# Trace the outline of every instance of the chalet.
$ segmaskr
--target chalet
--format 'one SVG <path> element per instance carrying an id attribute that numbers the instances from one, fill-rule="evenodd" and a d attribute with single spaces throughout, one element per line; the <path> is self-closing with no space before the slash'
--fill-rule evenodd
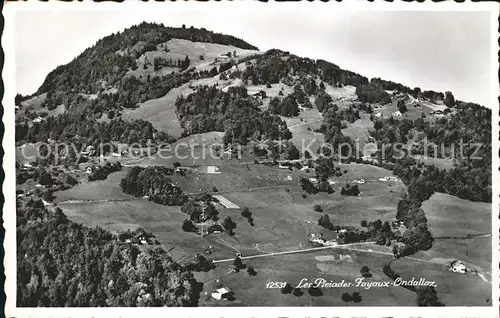
<path id="1" fill-rule="evenodd" d="M 315 243 L 323 245 L 324 244 L 326 240 L 323 238 L 322 234 L 316 234 L 312 233 L 309 238 L 309 240 L 311 243 Z"/>
<path id="2" fill-rule="evenodd" d="M 465 265 L 459 260 L 454 260 L 450 265 L 451 270 L 454 272 L 465 274 L 467 271 L 467 269 Z"/>
<path id="3" fill-rule="evenodd" d="M 84 155 L 94 155 L 96 151 L 94 146 L 91 145 L 86 147 L 85 151 L 82 151 L 81 154 Z"/>
<path id="4" fill-rule="evenodd" d="M 332 240 L 326 241 L 324 242 L 324 246 L 334 246 L 338 245 L 338 241 L 334 239 Z"/>
<path id="5" fill-rule="evenodd" d="M 211 296 L 213 298 L 217 300 L 225 300 L 229 299 L 232 293 L 228 288 L 222 287 L 212 291 Z"/>

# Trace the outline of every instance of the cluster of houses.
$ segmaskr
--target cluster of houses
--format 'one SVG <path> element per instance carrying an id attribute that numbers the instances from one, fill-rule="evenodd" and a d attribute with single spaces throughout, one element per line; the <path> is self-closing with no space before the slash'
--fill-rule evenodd
<path id="1" fill-rule="evenodd" d="M 336 239 L 328 240 L 324 239 L 323 235 L 321 233 L 319 234 L 312 233 L 309 238 L 309 243 L 310 241 L 313 245 L 320 246 L 334 246 L 338 245 L 338 241 Z M 338 233 L 344 233 L 348 230 L 344 229 L 342 229 L 338 231 L 340 232 Z"/>
<path id="2" fill-rule="evenodd" d="M 437 110 L 432 112 L 429 114 L 435 117 L 444 117 L 445 115 L 445 113 L 444 112 L 440 110 Z"/>
<path id="3" fill-rule="evenodd" d="M 387 176 L 385 177 L 378 178 L 378 180 L 384 182 L 391 181 L 396 182 L 400 180 L 396 177 L 392 176 Z"/>
<path id="4" fill-rule="evenodd" d="M 125 238 L 123 242 L 126 243 L 130 244 L 145 245 L 152 245 L 154 244 L 153 239 L 156 237 L 144 234 L 140 234 L 132 237 L 126 238 Z"/>

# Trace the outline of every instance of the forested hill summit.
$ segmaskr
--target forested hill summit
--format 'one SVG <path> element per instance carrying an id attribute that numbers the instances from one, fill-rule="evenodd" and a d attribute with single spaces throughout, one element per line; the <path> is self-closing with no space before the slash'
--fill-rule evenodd
<path id="1" fill-rule="evenodd" d="M 138 25 L 133 26 L 121 32 L 107 36 L 100 40 L 93 46 L 87 49 L 68 64 L 60 66 L 48 74 L 44 82 L 38 90 L 37 94 L 46 93 L 54 89 L 63 90 L 68 86 L 72 89 L 77 89 L 81 92 L 90 94 L 98 92 L 98 86 L 92 85 L 99 81 L 105 81 L 111 85 L 122 76 L 127 69 L 137 67 L 135 60 L 146 52 L 156 50 L 157 46 L 165 43 L 174 38 L 188 40 L 194 42 L 201 42 L 225 45 L 247 50 L 258 50 L 258 48 L 238 38 L 210 31 L 203 28 L 199 29 L 192 27 L 188 28 L 184 26 L 180 28 L 166 27 L 162 24 L 148 23 L 144 22 Z M 162 50 L 168 52 L 168 48 L 164 44 Z"/>

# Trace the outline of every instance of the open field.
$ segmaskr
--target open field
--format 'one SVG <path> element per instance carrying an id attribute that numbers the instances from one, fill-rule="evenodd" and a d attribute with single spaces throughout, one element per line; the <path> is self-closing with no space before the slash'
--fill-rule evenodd
<path id="1" fill-rule="evenodd" d="M 174 103 L 178 96 L 182 94 L 186 95 L 190 93 L 189 84 L 184 84 L 179 87 L 171 89 L 168 94 L 160 98 L 152 99 L 140 104 L 138 108 L 125 110 L 121 117 L 125 120 L 142 119 L 148 121 L 150 121 L 155 128 L 177 138 L 181 136 L 183 129 L 180 125 L 180 123 L 175 113 L 175 107 Z"/>
<path id="2" fill-rule="evenodd" d="M 56 197 L 55 202 L 58 203 L 71 200 L 74 201 L 91 201 L 114 200 L 120 200 L 135 199 L 133 196 L 123 193 L 119 185 L 121 179 L 125 177 L 127 171 L 121 171 L 110 174 L 106 180 L 99 180 L 90 182 L 82 183 L 68 190 L 53 193 Z"/>
<path id="3" fill-rule="evenodd" d="M 343 129 L 342 130 L 343 135 L 351 137 L 354 140 L 358 140 L 360 145 L 361 149 L 363 149 L 364 144 L 368 143 L 368 137 L 370 136 L 368 132 L 369 130 L 373 130 L 374 123 L 370 120 L 370 115 L 362 112 L 359 113 L 361 118 L 357 120 L 353 123 L 347 123 L 347 128 Z"/>
<path id="4" fill-rule="evenodd" d="M 244 256 L 305 250 L 311 247 L 307 239 L 311 233 L 323 233 L 326 240 L 334 237 L 334 233 L 317 225 L 318 218 L 327 212 L 333 224 L 359 227 L 362 220 L 373 221 L 377 219 L 393 221 L 397 205 L 405 186 L 400 182 L 379 182 L 378 178 L 393 174 L 383 168 L 361 164 L 335 164 L 347 172 L 342 177 L 336 178 L 335 193 L 330 195 L 323 193 L 303 197 L 298 184 L 299 177 L 309 174 L 257 164 L 240 164 L 224 162 L 218 165 L 220 174 L 204 174 L 205 166 L 191 166 L 186 176 L 172 175 L 172 181 L 187 193 L 211 190 L 214 185 L 222 196 L 237 206 L 250 208 L 254 222 L 254 227 L 242 216 L 240 209 L 228 209 L 218 203 L 219 219 L 229 216 L 237 224 L 232 237 L 224 233 L 202 236 L 182 231 L 181 224 L 188 217 L 175 206 L 164 206 L 142 199 L 123 194 L 118 181 L 125 175 L 124 171 L 111 174 L 108 179 L 79 185 L 69 190 L 56 193 L 57 201 L 70 200 L 104 200 L 93 203 L 60 204 L 69 219 L 91 226 L 100 226 L 113 231 L 142 227 L 152 232 L 166 249 L 175 247 L 169 254 L 180 263 L 189 262 L 195 253 L 203 253 L 210 245 L 213 255 L 206 255 L 209 259 L 220 260 L 234 257 L 238 251 Z M 195 272 L 196 278 L 205 283 L 200 304 L 205 306 L 286 305 L 294 306 L 305 305 L 327 306 L 360 305 L 370 306 L 381 305 L 415 305 L 416 294 L 404 288 L 395 286 L 365 289 L 360 287 L 338 288 L 321 288 L 323 296 L 311 297 L 303 287 L 304 296 L 282 295 L 279 289 L 265 288 L 269 282 L 286 282 L 297 284 L 303 279 L 313 280 L 320 278 L 335 282 L 351 282 L 360 277 L 360 268 L 366 264 L 373 276 L 368 281 L 391 281 L 382 271 L 382 266 L 393 259 L 390 248 L 375 245 L 365 246 L 360 245 L 281 255 L 272 255 L 248 259 L 242 262 L 255 268 L 258 275 L 251 277 L 243 269 L 238 273 L 227 274 L 231 262 L 217 263 L 217 268 L 207 273 Z M 436 240 L 431 250 L 414 254 L 413 259 L 394 260 L 392 268 L 405 279 L 424 277 L 436 281 L 439 299 L 447 305 L 486 305 L 491 285 L 476 275 L 461 275 L 449 272 L 447 266 L 452 259 L 461 259 L 470 267 L 478 270 L 491 281 L 491 242 L 489 237 L 466 240 Z M 459 205 L 464 221 L 467 203 L 438 193 L 424 204 L 431 231 L 442 228 L 461 229 L 445 222 L 442 214 L 450 205 L 453 212 Z M 218 302 L 208 297 L 217 280 L 236 293 L 234 302 Z M 359 185 L 361 192 L 359 197 L 340 196 L 339 189 L 345 183 L 362 177 L 367 182 Z M 359 303 L 341 301 L 342 292 L 359 292 L 363 300 Z M 482 232 L 487 226 L 471 223 L 474 230 Z M 469 286 L 480 297 L 470 300 Z M 322 205 L 323 212 L 314 212 L 314 204 Z M 206 139 L 215 140 L 219 136 L 207 134 Z"/>
<path id="5" fill-rule="evenodd" d="M 237 273 L 227 274 L 230 263 L 220 264 L 215 270 L 208 273 L 196 273 L 196 278 L 205 283 L 204 292 L 210 293 L 215 285 L 216 279 L 234 291 L 236 300 L 232 302 L 218 302 L 207 298 L 202 293 L 202 305 L 209 306 L 225 305 L 230 306 L 272 306 L 299 306 L 303 305 L 328 306 L 349 306 L 362 305 L 366 306 L 383 305 L 413 305 L 415 301 L 415 294 L 403 288 L 394 286 L 366 289 L 355 287 L 355 279 L 361 277 L 360 268 L 365 265 L 369 266 L 372 277 L 366 281 L 388 281 L 381 269 L 384 264 L 389 262 L 390 256 L 336 249 L 319 251 L 301 254 L 286 255 L 264 258 L 257 258 L 243 261 L 244 264 L 252 266 L 257 272 L 256 276 L 250 277 L 244 269 Z M 300 297 L 296 297 L 290 294 L 284 296 L 278 288 L 265 288 L 269 282 L 288 282 L 293 286 L 297 286 L 300 282 L 305 283 L 304 278 L 309 282 L 322 278 L 329 282 L 339 283 L 343 281 L 347 283 L 352 282 L 354 287 L 321 288 L 323 295 L 318 297 L 311 297 L 308 293 L 306 288 L 300 288 L 305 293 Z M 359 303 L 346 303 L 341 300 L 342 293 L 346 292 L 351 293 L 355 291 L 359 292 L 363 300 Z"/>
<path id="6" fill-rule="evenodd" d="M 435 193 L 431 198 L 423 203 L 422 207 L 425 213 L 431 233 L 436 237 L 445 236 L 466 236 L 469 234 L 474 235 L 491 234 L 491 218 L 492 208 L 491 203 L 473 202 L 457 198 L 457 197 L 441 193 Z"/>
<path id="7" fill-rule="evenodd" d="M 428 263 L 420 263 L 416 269 L 411 260 L 401 259 L 392 263 L 391 268 L 406 280 L 410 280 L 413 276 L 417 280 L 422 277 L 430 281 L 435 281 L 437 286 L 436 290 L 438 294 L 439 300 L 447 306 L 491 306 L 491 284 L 485 281 L 475 274 L 469 274 L 465 275 L 448 271 L 447 266 Z M 486 302 L 489 298 L 490 302 Z"/>

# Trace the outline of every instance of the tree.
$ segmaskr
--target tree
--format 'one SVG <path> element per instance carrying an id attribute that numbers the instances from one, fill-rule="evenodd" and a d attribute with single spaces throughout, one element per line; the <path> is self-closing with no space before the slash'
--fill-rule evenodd
<path id="1" fill-rule="evenodd" d="M 323 295 L 323 294 L 320 288 L 319 288 L 315 285 L 311 285 L 313 286 L 309 287 L 308 292 L 312 297 L 318 297 Z"/>
<path id="2" fill-rule="evenodd" d="M 342 301 L 347 302 L 351 301 L 352 299 L 349 293 L 344 292 L 341 297 Z"/>
<path id="3" fill-rule="evenodd" d="M 367 278 L 372 277 L 372 273 L 371 275 L 370 270 L 367 266 L 363 266 L 360 271 L 360 272 L 362 276 Z"/>
<path id="4" fill-rule="evenodd" d="M 191 220 L 185 219 L 182 225 L 182 230 L 186 232 L 191 232 L 195 231 L 196 228 L 192 222 Z"/>
<path id="5" fill-rule="evenodd" d="M 250 218 L 252 214 L 249 210 L 248 207 L 243 207 L 242 210 L 241 215 L 246 218 Z"/>
<path id="6" fill-rule="evenodd" d="M 233 266 L 235 266 L 236 270 L 238 270 L 243 267 L 243 265 L 240 255 L 238 254 L 235 258 L 233 262 Z"/>
<path id="7" fill-rule="evenodd" d="M 223 220 L 222 225 L 224 228 L 230 235 L 233 234 L 233 231 L 236 227 L 236 223 L 232 221 L 231 217 L 228 216 Z"/>
<path id="8" fill-rule="evenodd" d="M 247 273 L 251 276 L 255 276 L 257 273 L 252 266 L 248 266 L 247 269 Z"/>
<path id="9" fill-rule="evenodd" d="M 433 286 L 427 286 L 425 287 L 417 288 L 417 302 L 418 306 L 444 306 L 444 304 L 439 301 L 437 296 L 437 292 Z"/>
<path id="10" fill-rule="evenodd" d="M 23 99 L 22 95 L 18 93 L 17 95 L 16 93 L 15 100 L 15 104 L 16 106 L 20 106 L 21 104 L 22 99 Z"/>
<path id="11" fill-rule="evenodd" d="M 218 192 L 218 188 L 217 190 L 216 186 L 213 186 L 212 188 L 212 192 Z"/>
<path id="12" fill-rule="evenodd" d="M 444 102 L 447 107 L 453 107 L 455 104 L 455 99 L 453 95 L 450 91 L 446 91 L 448 92 L 445 92 L 445 98 Z"/>
<path id="13" fill-rule="evenodd" d="M 323 210 L 321 206 L 319 205 L 315 205 L 314 207 L 314 211 L 318 212 L 322 212 Z"/>
<path id="14" fill-rule="evenodd" d="M 281 288 L 281 293 L 284 294 L 289 294 L 293 291 L 293 287 L 287 282 L 286 282 L 285 286 Z"/>
<path id="15" fill-rule="evenodd" d="M 368 224 L 366 220 L 362 220 L 361 223 L 361 227 L 368 227 Z"/>
<path id="16" fill-rule="evenodd" d="M 399 99 L 397 103 L 397 107 L 399 111 L 400 111 L 402 115 L 403 114 L 407 112 L 407 107 L 403 99 Z"/>
<path id="17" fill-rule="evenodd" d="M 299 297 L 303 295 L 303 291 L 299 288 L 294 288 L 293 291 L 293 295 L 297 297 Z"/>
<path id="18" fill-rule="evenodd" d="M 383 128 L 383 124 L 382 122 L 377 120 L 374 124 L 374 129 L 377 131 Z"/>
<path id="19" fill-rule="evenodd" d="M 174 168 L 177 168 L 181 166 L 181 163 L 179 162 L 174 162 L 173 165 Z"/>
<path id="20" fill-rule="evenodd" d="M 358 293 L 360 292 L 353 292 L 352 296 L 351 297 L 352 301 L 356 303 L 362 302 L 361 301 L 362 299 L 360 294 Z"/>

